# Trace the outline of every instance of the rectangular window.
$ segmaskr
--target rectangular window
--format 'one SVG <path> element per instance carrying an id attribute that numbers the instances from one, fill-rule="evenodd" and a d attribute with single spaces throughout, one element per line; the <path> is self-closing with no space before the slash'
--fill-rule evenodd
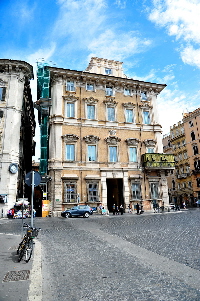
<path id="1" fill-rule="evenodd" d="M 125 97 L 126 96 L 130 96 L 131 94 L 131 90 L 130 89 L 126 89 L 125 87 L 124 92 Z"/>
<path id="2" fill-rule="evenodd" d="M 158 183 L 151 183 L 150 187 L 151 195 L 151 199 L 158 199 L 159 195 L 158 194 Z"/>
<path id="3" fill-rule="evenodd" d="M 117 162 L 117 147 L 115 146 L 110 146 L 109 149 L 109 161 L 112 162 Z"/>
<path id="4" fill-rule="evenodd" d="M 88 145 L 88 161 L 96 161 L 96 145 Z"/>
<path id="5" fill-rule="evenodd" d="M 138 183 L 132 183 L 131 190 L 132 188 L 132 198 L 138 200 L 141 198 L 141 193 L 140 184 Z"/>
<path id="6" fill-rule="evenodd" d="M 87 119 L 95 119 L 95 106 L 93 105 L 87 105 Z"/>
<path id="7" fill-rule="evenodd" d="M 200 187 L 200 178 L 198 178 L 196 179 L 197 183 L 197 187 Z"/>
<path id="8" fill-rule="evenodd" d="M 106 86 L 106 96 L 113 96 L 113 88 L 111 87 Z"/>
<path id="9" fill-rule="evenodd" d="M 76 117 L 75 116 L 75 104 L 73 103 L 67 103 L 66 107 L 67 106 L 66 114 L 68 118 Z"/>
<path id="10" fill-rule="evenodd" d="M 4 87 L 0 87 L 0 101 L 4 101 L 5 99 L 6 88 Z"/>
<path id="11" fill-rule="evenodd" d="M 137 148 L 135 147 L 130 147 L 129 150 L 129 161 L 132 162 L 137 162 Z"/>
<path id="12" fill-rule="evenodd" d="M 113 107 L 107 107 L 107 120 L 110 121 L 115 121 L 115 108 Z"/>
<path id="13" fill-rule="evenodd" d="M 146 124 L 150 124 L 150 115 L 149 111 L 143 111 L 143 123 Z"/>
<path id="14" fill-rule="evenodd" d="M 107 75 L 111 75 L 112 73 L 112 69 L 108 68 L 105 68 L 105 74 Z"/>
<path id="15" fill-rule="evenodd" d="M 75 145 L 73 144 L 67 144 L 66 147 L 66 160 L 69 161 L 74 161 L 75 159 Z"/>
<path id="16" fill-rule="evenodd" d="M 144 102 L 145 101 L 147 100 L 147 96 L 146 92 L 141 92 L 141 98 Z"/>
<path id="17" fill-rule="evenodd" d="M 99 200 L 98 187 L 98 183 L 89 183 L 88 186 L 88 202 L 98 202 Z"/>
<path id="18" fill-rule="evenodd" d="M 134 121 L 133 109 L 126 109 L 126 122 L 131 123 L 135 122 Z"/>
<path id="19" fill-rule="evenodd" d="M 147 153 L 154 153 L 154 148 L 153 147 L 149 147 L 148 149 L 147 147 Z"/>
<path id="20" fill-rule="evenodd" d="M 74 81 L 69 81 L 68 79 L 67 84 L 67 88 L 66 86 L 67 91 L 73 91 L 71 92 L 75 91 L 75 86 Z"/>
<path id="21" fill-rule="evenodd" d="M 78 196 L 77 193 L 77 184 L 76 182 L 72 182 L 68 181 L 70 182 L 65 182 L 64 185 L 64 202 L 69 203 L 76 203 L 78 198 L 76 197 Z"/>
<path id="22" fill-rule="evenodd" d="M 193 127 L 193 121 L 189 121 L 189 126 L 192 127 Z"/>
<path id="23" fill-rule="evenodd" d="M 89 91 L 94 91 L 94 84 L 88 84 L 87 82 L 86 89 Z"/>
<path id="24" fill-rule="evenodd" d="M 194 145 L 193 148 L 194 155 L 197 155 L 198 153 L 198 146 L 196 145 Z"/>

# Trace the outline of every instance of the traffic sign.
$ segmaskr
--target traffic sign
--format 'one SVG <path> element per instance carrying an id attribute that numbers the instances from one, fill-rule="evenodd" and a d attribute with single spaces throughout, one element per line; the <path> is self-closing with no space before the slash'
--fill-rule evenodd
<path id="1" fill-rule="evenodd" d="M 25 182 L 28 186 L 32 186 L 32 175 L 34 172 L 34 186 L 38 186 L 39 185 L 41 181 L 41 177 L 39 173 L 35 171 L 30 171 L 32 172 L 28 172 L 25 177 Z"/>

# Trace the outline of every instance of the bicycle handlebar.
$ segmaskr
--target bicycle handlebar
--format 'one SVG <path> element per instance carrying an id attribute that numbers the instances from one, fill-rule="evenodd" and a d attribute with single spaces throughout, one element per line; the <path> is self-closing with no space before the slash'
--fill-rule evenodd
<path id="1" fill-rule="evenodd" d="M 24 222 L 23 227 L 26 227 L 30 229 L 35 230 L 33 229 L 41 230 L 41 228 L 35 228 L 37 227 L 34 228 L 29 225 L 26 223 L 25 224 Z"/>

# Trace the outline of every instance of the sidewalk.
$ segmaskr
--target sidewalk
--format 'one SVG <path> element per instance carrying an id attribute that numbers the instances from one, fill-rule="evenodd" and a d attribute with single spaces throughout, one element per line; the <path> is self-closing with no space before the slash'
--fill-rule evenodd
<path id="1" fill-rule="evenodd" d="M 1 224 L 7 221 L 3 219 L 0 219 L 0 300 L 3 301 L 27 301 L 28 296 L 29 288 L 31 282 L 30 278 L 33 261 L 32 257 L 28 264 L 24 261 L 18 262 L 18 257 L 16 253 L 18 245 L 21 240 L 21 235 L 17 235 L 1 233 Z"/>

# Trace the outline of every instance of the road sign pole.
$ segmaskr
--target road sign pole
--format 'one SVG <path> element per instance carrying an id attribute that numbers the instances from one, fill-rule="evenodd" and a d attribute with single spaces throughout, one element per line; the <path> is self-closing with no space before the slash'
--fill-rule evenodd
<path id="1" fill-rule="evenodd" d="M 32 188 L 31 203 L 31 227 L 33 227 L 33 204 L 34 190 L 34 171 L 32 171 Z"/>

